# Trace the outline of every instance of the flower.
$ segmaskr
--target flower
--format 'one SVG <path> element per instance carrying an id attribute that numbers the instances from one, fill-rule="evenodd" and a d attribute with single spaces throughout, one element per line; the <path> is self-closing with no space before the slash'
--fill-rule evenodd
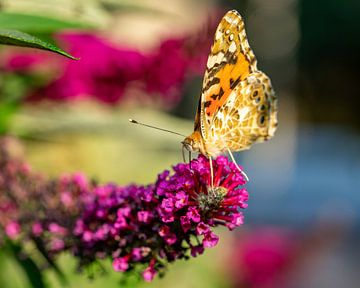
<path id="1" fill-rule="evenodd" d="M 145 281 L 150 281 L 159 273 L 163 273 L 166 264 L 179 259 L 187 259 L 190 255 L 194 257 L 203 253 L 204 249 L 216 246 L 220 240 L 218 235 L 214 232 L 214 228 L 220 225 L 227 227 L 231 230 L 243 224 L 243 216 L 239 209 L 246 208 L 248 196 L 246 189 L 242 187 L 245 183 L 242 173 L 223 155 L 213 160 L 214 184 L 212 188 L 209 160 L 201 155 L 187 164 L 181 163 L 173 166 L 173 172 L 167 171 L 160 173 L 155 182 L 146 186 L 133 185 L 121 186 L 111 183 L 101 185 L 89 180 L 82 174 L 66 175 L 50 181 L 36 174 L 29 169 L 23 169 L 24 165 L 21 161 L 9 157 L 0 140 L 0 191 L 4 191 L 0 196 L 1 203 L 0 216 L 0 225 L 10 238 L 20 237 L 19 242 L 33 240 L 50 259 L 66 249 L 79 259 L 79 265 L 84 266 L 104 257 L 111 257 L 114 270 L 120 272 L 132 271 L 139 267 L 147 267 L 141 272 Z M 23 198 L 29 199 L 24 203 Z"/>
<path id="2" fill-rule="evenodd" d="M 58 100 L 66 100 L 79 99 L 90 96 L 95 98 L 102 102 L 110 104 L 116 103 L 122 99 L 125 90 L 132 81 L 142 78 L 145 71 L 145 56 L 139 52 L 121 47 L 118 47 L 99 37 L 91 34 L 71 33 L 59 35 L 60 40 L 68 44 L 70 53 L 74 55 L 79 56 L 82 60 L 76 61 L 63 60 L 63 71 L 62 75 L 38 93 L 42 93 L 42 97 Z"/>
<path id="3" fill-rule="evenodd" d="M 16 239 L 18 235 L 19 235 L 21 231 L 21 227 L 20 226 L 16 221 L 13 221 L 6 225 L 5 230 L 6 235 L 11 239 Z"/>
<path id="4" fill-rule="evenodd" d="M 151 282 L 155 276 L 157 272 L 154 267 L 155 261 L 155 259 L 152 259 L 150 262 L 149 266 L 144 270 L 142 274 L 143 278 L 146 282 Z"/>
<path id="5" fill-rule="evenodd" d="M 207 158 L 201 155 L 189 164 L 181 163 L 173 167 L 175 173 L 171 174 L 167 171 L 160 173 L 156 182 L 147 186 L 140 186 L 132 185 L 121 187 L 111 184 L 96 187 L 92 198 L 84 207 L 84 211 L 80 217 L 82 230 L 89 231 L 91 235 L 106 227 L 106 231 L 101 232 L 101 237 L 91 237 L 84 239 L 85 233 L 80 234 L 76 243 L 75 251 L 82 257 L 87 257 L 86 262 L 92 262 L 99 253 L 111 256 L 117 250 L 113 263 L 116 271 L 125 271 L 130 270 L 141 263 L 150 263 L 143 273 L 144 280 L 149 280 L 164 267 L 163 260 L 169 262 L 183 258 L 189 253 L 194 256 L 203 253 L 203 249 L 213 247 L 217 245 L 219 238 L 212 229 L 220 224 L 231 229 L 243 224 L 243 216 L 238 208 L 245 208 L 248 197 L 247 191 L 241 187 L 245 182 L 243 176 L 231 162 L 224 156 L 219 156 L 214 162 L 214 188 L 210 184 L 210 166 Z M 146 248 L 146 254 L 139 248 L 139 244 Z M 197 239 L 195 244 L 191 239 Z"/>
<path id="6" fill-rule="evenodd" d="M 6 56 L 4 69 L 8 71 L 24 73 L 38 68 L 49 60 L 48 56 L 44 53 L 40 52 L 34 52 L 24 51 L 20 50 L 19 52 L 12 53 Z"/>
<path id="7" fill-rule="evenodd" d="M 146 91 L 150 93 L 159 93 L 167 96 L 163 98 L 167 104 L 177 103 L 179 101 L 180 93 L 180 87 L 183 83 L 185 79 L 186 69 L 190 61 L 184 49 L 184 39 L 168 39 L 161 43 L 158 51 L 148 57 L 148 67 L 151 67 L 151 73 L 147 73 L 147 78 L 145 78 L 146 87 Z"/>
<path id="8" fill-rule="evenodd" d="M 269 287 L 288 287 L 287 278 L 290 273 L 299 250 L 299 237 L 292 231 L 284 228 L 265 226 L 250 230 L 243 234 L 241 239 L 238 239 L 231 254 L 231 259 L 228 259 L 231 263 L 230 267 L 237 267 L 229 270 L 233 276 L 234 287 L 244 286 L 245 282 L 247 287 L 258 287 L 262 288 Z M 242 273 L 238 274 L 238 267 L 242 267 Z"/>
<path id="9" fill-rule="evenodd" d="M 39 237 L 42 234 L 43 230 L 41 223 L 37 222 L 35 222 L 32 226 L 32 232 L 35 236 Z"/>
<path id="10" fill-rule="evenodd" d="M 187 36 L 162 40 L 156 48 L 148 53 L 143 53 L 136 49 L 126 47 L 120 44 L 115 44 L 104 38 L 93 33 L 79 32 L 65 32 L 56 36 L 73 56 L 79 57 L 78 62 L 46 53 L 19 50 L 15 53 L 9 53 L 3 56 L 4 60 L 1 68 L 10 73 L 16 73 L 32 77 L 37 81 L 31 81 L 30 94 L 24 96 L 27 100 L 36 101 L 47 99 L 55 101 L 69 101 L 86 99 L 90 98 L 109 105 L 115 105 L 126 99 L 127 91 L 132 91 L 131 95 L 139 95 L 137 101 L 144 101 L 144 94 L 157 99 L 165 108 L 173 108 L 180 100 L 185 82 L 193 76 L 203 75 L 212 37 L 200 37 L 196 34 Z"/>

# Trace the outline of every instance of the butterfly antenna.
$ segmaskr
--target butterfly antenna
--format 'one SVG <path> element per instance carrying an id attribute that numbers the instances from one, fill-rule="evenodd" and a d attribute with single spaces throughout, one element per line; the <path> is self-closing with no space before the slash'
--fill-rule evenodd
<path id="1" fill-rule="evenodd" d="M 129 119 L 129 122 L 135 124 L 136 124 L 147 127 L 162 131 L 177 135 L 184 137 L 188 137 L 187 136 L 180 133 L 179 133 L 169 130 L 161 128 L 146 124 L 139 122 L 133 119 Z"/>

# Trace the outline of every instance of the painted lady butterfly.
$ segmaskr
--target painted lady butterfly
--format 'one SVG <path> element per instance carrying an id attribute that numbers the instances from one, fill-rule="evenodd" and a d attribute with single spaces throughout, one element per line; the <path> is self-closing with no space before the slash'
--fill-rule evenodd
<path id="1" fill-rule="evenodd" d="M 249 149 L 253 143 L 266 141 L 273 136 L 277 126 L 277 101 L 269 78 L 262 72 L 257 69 L 257 62 L 254 54 L 249 45 L 245 31 L 243 19 L 237 11 L 231 10 L 223 17 L 215 33 L 215 39 L 208 58 L 201 96 L 199 102 L 194 125 L 194 132 L 183 141 L 183 145 L 187 150 L 200 152 L 210 158 L 210 164 L 212 164 L 211 157 L 227 151 L 236 165 L 232 152 Z"/>
<path id="2" fill-rule="evenodd" d="M 199 102 L 194 125 L 194 132 L 182 142 L 184 148 L 190 151 L 196 151 L 208 157 L 210 162 L 212 185 L 213 180 L 212 157 L 227 151 L 235 164 L 247 179 L 245 174 L 236 163 L 231 151 L 237 151 L 249 149 L 253 143 L 262 142 L 271 138 L 277 127 L 277 101 L 269 78 L 262 72 L 257 69 L 257 62 L 255 56 L 248 43 L 242 18 L 237 11 L 231 10 L 223 17 L 215 33 L 215 39 L 207 63 L 203 84 L 202 92 Z M 183 134 L 141 123 L 132 119 L 128 120 L 133 123 L 180 135 Z"/>

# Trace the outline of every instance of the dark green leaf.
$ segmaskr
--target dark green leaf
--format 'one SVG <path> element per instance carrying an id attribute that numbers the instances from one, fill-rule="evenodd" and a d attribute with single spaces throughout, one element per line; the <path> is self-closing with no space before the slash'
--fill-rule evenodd
<path id="1" fill-rule="evenodd" d="M 0 25 L 1 29 L 18 30 L 33 34 L 34 33 L 52 33 L 61 30 L 65 29 L 84 28 L 91 28 L 90 26 L 85 24 L 67 21 L 60 20 L 43 16 L 30 15 L 26 14 L 5 12 L 0 12 Z"/>
<path id="2" fill-rule="evenodd" d="M 61 283 L 63 287 L 67 286 L 68 287 L 70 286 L 67 280 L 65 275 L 54 261 L 48 254 L 46 248 L 45 250 L 45 245 L 41 239 L 37 238 L 33 238 L 33 242 L 34 242 L 36 247 L 47 262 L 52 269 L 53 267 L 53 269 L 58 277 L 59 281 L 61 281 Z"/>
<path id="3" fill-rule="evenodd" d="M 10 45 L 17 46 L 35 48 L 49 51 L 57 53 L 67 57 L 74 60 L 78 60 L 77 59 L 56 46 L 31 35 L 16 30 L 12 30 L 0 29 L 0 44 Z"/>
<path id="4" fill-rule="evenodd" d="M 28 279 L 31 286 L 31 287 L 38 288 L 44 288 L 46 287 L 41 270 L 39 268 L 36 264 L 30 257 L 23 253 L 22 249 L 20 246 L 10 242 L 9 241 L 8 245 L 15 257 L 19 265 L 24 271 Z"/>

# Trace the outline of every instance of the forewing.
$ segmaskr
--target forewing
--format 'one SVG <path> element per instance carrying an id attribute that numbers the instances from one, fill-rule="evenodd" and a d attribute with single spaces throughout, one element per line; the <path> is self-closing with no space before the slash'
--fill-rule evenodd
<path id="1" fill-rule="evenodd" d="M 207 141 L 210 126 L 215 116 L 219 110 L 227 101 L 234 88 L 251 73 L 257 70 L 255 56 L 248 43 L 242 18 L 238 12 L 233 10 L 228 12 L 222 19 L 215 33 L 215 39 L 207 62 L 207 66 L 204 78 L 201 98 L 199 107 L 195 122 L 195 128 L 200 126 L 203 138 Z"/>

